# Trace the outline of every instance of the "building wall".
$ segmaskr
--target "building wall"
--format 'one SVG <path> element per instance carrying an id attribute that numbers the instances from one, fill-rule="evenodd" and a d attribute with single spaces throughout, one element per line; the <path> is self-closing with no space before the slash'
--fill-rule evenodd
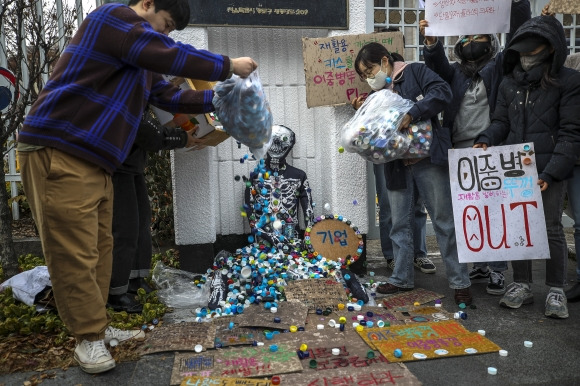
<path id="1" fill-rule="evenodd" d="M 176 39 L 232 57 L 249 56 L 255 59 L 259 65 L 258 71 L 271 107 L 274 123 L 288 126 L 296 133 L 297 142 L 288 159 L 292 165 L 304 170 L 308 176 L 315 204 L 315 215 L 325 214 L 324 205 L 330 204 L 331 212 L 342 215 L 351 220 L 363 233 L 367 233 L 369 218 L 367 211 L 367 164 L 359 155 L 338 153 L 340 130 L 354 112 L 349 104 L 344 106 L 307 108 L 302 47 L 302 37 L 324 37 L 372 31 L 372 1 L 362 0 L 351 0 L 349 6 L 349 30 L 262 28 L 244 28 L 224 27 L 190 28 L 172 35 Z M 249 153 L 246 146 L 239 148 L 232 138 L 215 147 L 191 152 L 174 151 L 172 159 L 176 245 L 192 247 L 182 249 L 186 255 L 192 254 L 191 258 L 199 258 L 196 246 L 205 245 L 203 254 L 213 253 L 207 245 L 216 242 L 216 235 L 238 235 L 248 233 L 249 228 L 240 213 L 240 208 L 243 203 L 244 185 L 242 181 L 235 181 L 234 176 L 248 176 L 255 166 L 255 161 L 240 162 L 240 158 Z"/>

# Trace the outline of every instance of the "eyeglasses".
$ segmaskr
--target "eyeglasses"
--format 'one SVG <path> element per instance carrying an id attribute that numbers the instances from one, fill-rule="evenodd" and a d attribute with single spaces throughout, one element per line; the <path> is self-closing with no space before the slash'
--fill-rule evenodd
<path id="1" fill-rule="evenodd" d="M 474 41 L 479 42 L 488 41 L 488 37 L 485 35 L 473 35 L 471 38 L 467 37 L 460 40 L 460 44 L 464 45 L 469 42 Z"/>
<path id="2" fill-rule="evenodd" d="M 369 68 L 362 72 L 361 78 L 366 79 L 373 79 L 375 78 L 375 74 L 373 72 L 374 68 L 378 66 L 377 64 L 372 64 L 374 65 L 370 68 Z"/>

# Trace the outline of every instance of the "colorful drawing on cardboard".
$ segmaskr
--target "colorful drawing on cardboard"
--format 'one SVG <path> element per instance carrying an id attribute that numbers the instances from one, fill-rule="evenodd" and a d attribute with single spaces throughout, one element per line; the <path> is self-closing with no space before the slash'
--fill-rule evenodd
<path id="1" fill-rule="evenodd" d="M 420 323 L 402 326 L 398 325 L 387 328 L 372 328 L 364 330 L 358 333 L 365 342 L 376 349 L 391 362 L 401 362 L 484 353 L 495 352 L 499 351 L 500 347 L 488 339 L 476 332 L 470 332 L 459 323 L 455 321 L 440 321 L 442 322 Z M 395 354 L 395 350 L 400 350 L 400 356 Z"/>
<path id="2" fill-rule="evenodd" d="M 404 385 L 409 386 L 423 384 L 401 363 L 394 363 L 378 362 L 369 367 L 347 367 L 330 370 L 290 374 L 285 374 L 280 376 L 282 384 L 305 385 L 382 385 L 386 384 L 397 385 Z"/>
<path id="3" fill-rule="evenodd" d="M 258 346 L 241 346 L 199 353 L 176 353 L 171 378 L 171 385 L 177 385 L 181 383 L 184 377 L 198 376 L 205 377 L 264 377 L 279 374 L 302 371 L 302 366 L 292 344 L 279 343 L 276 351 L 271 351 L 270 345 Z"/>

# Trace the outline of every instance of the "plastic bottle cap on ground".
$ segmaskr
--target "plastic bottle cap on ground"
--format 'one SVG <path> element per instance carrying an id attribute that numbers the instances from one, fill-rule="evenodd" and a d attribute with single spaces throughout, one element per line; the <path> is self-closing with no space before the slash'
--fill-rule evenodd
<path id="1" fill-rule="evenodd" d="M 357 320 L 360 321 L 364 320 L 365 319 L 364 315 L 357 315 Z"/>
<path id="2" fill-rule="evenodd" d="M 484 336 L 486 335 L 486 331 L 481 329 L 477 331 L 480 335 Z"/>
<path id="3" fill-rule="evenodd" d="M 335 327 L 336 325 L 336 321 L 334 319 L 330 319 L 328 322 L 329 327 Z"/>
<path id="4" fill-rule="evenodd" d="M 524 346 L 529 348 L 533 347 L 533 342 L 529 341 L 524 341 Z"/>
<path id="5" fill-rule="evenodd" d="M 394 356 L 397 358 L 401 358 L 402 356 L 402 350 L 400 349 L 395 349 L 394 352 Z"/>
<path id="6" fill-rule="evenodd" d="M 339 323 L 342 324 L 346 323 L 346 317 L 343 316 L 339 318 Z"/>
<path id="7" fill-rule="evenodd" d="M 357 325 L 359 326 L 356 326 L 356 331 L 359 332 L 363 331 L 364 329 L 365 328 L 361 325 Z"/>
<path id="8" fill-rule="evenodd" d="M 381 328 L 385 326 L 385 325 L 384 321 L 380 320 L 377 323 L 377 327 Z"/>
<path id="9" fill-rule="evenodd" d="M 278 376 L 273 376 L 271 379 L 271 384 L 274 385 L 279 385 L 281 381 L 280 377 Z"/>
<path id="10" fill-rule="evenodd" d="M 441 308 L 442 306 L 442 304 L 440 303 L 436 303 L 435 306 L 437 308 Z"/>
<path id="11" fill-rule="evenodd" d="M 507 356 L 508 356 L 508 351 L 506 350 L 499 350 L 499 355 L 504 357 Z"/>
<path id="12" fill-rule="evenodd" d="M 277 307 L 271 307 L 270 309 L 271 313 L 277 313 Z"/>
<path id="13" fill-rule="evenodd" d="M 324 325 L 322 324 L 318 324 L 317 327 L 318 330 L 320 330 L 324 329 Z"/>
<path id="14" fill-rule="evenodd" d="M 414 306 L 420 306 L 420 303 L 418 302 L 414 302 Z"/>
<path id="15" fill-rule="evenodd" d="M 308 348 L 309 347 L 305 344 L 301 344 L 300 349 L 299 347 L 300 351 L 306 351 Z"/>
<path id="16" fill-rule="evenodd" d="M 289 330 L 291 331 L 289 332 L 296 332 L 298 330 L 297 326 L 290 326 Z"/>
<path id="17" fill-rule="evenodd" d="M 356 304 L 354 306 L 354 310 L 356 311 L 360 311 L 362 307 L 360 306 L 362 305 Z"/>
<path id="18" fill-rule="evenodd" d="M 492 375 L 496 375 L 497 373 L 497 368 L 492 367 L 488 367 L 487 370 L 488 374 Z"/>
<path id="19" fill-rule="evenodd" d="M 337 306 L 339 310 L 341 310 L 345 308 L 345 305 L 341 303 L 340 302 Z"/>
<path id="20" fill-rule="evenodd" d="M 333 348 L 332 351 L 332 355 L 335 355 L 336 356 L 340 354 L 340 349 L 338 348 Z"/>
<path id="21" fill-rule="evenodd" d="M 195 344 L 194 351 L 197 353 L 199 353 L 203 351 L 203 349 L 202 345 L 198 344 L 196 346 Z"/>

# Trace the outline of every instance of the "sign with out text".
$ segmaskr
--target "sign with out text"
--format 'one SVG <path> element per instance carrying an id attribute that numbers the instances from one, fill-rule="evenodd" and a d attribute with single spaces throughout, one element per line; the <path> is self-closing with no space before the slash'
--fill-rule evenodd
<path id="1" fill-rule="evenodd" d="M 459 261 L 463 263 L 470 262 L 503 261 L 550 258 L 542 199 L 538 180 L 534 150 L 532 142 L 515 145 L 487 147 L 487 150 L 470 148 L 449 150 L 449 163 L 450 181 Z"/>
<path id="2" fill-rule="evenodd" d="M 364 81 L 360 79 L 354 67 L 354 63 L 358 53 L 363 46 L 371 42 L 376 42 L 385 46 L 389 51 L 403 55 L 403 36 L 401 32 L 385 32 L 379 33 L 335 36 L 327 38 L 302 38 L 306 89 L 307 107 L 336 105 L 348 103 L 354 98 L 363 95 L 367 95 L 371 90 L 369 85 Z"/>
<path id="3" fill-rule="evenodd" d="M 429 26 L 425 29 L 426 36 L 448 36 L 482 34 L 487 34 L 509 32 L 510 23 L 511 5 L 512 0 L 425 0 L 425 20 L 429 21 Z"/>

